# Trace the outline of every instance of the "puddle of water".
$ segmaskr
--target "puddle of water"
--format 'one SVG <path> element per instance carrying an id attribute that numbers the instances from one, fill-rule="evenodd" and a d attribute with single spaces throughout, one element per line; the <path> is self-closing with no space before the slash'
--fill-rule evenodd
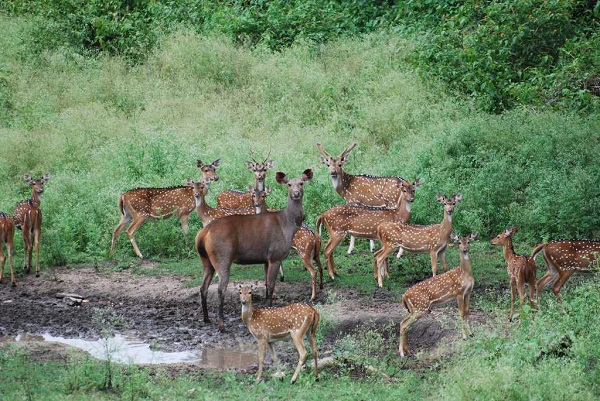
<path id="1" fill-rule="evenodd" d="M 45 334 L 39 335 L 25 334 L 16 336 L 15 341 L 42 341 L 55 342 L 75 347 L 85 351 L 95 358 L 102 360 L 110 359 L 114 362 L 130 364 L 162 364 L 185 363 L 194 363 L 204 368 L 221 370 L 232 369 L 248 369 L 257 363 L 256 349 L 236 348 L 231 347 L 207 348 L 197 350 L 174 352 L 167 352 L 152 350 L 148 344 L 135 339 L 118 334 L 111 338 L 95 340 L 72 339 Z"/>

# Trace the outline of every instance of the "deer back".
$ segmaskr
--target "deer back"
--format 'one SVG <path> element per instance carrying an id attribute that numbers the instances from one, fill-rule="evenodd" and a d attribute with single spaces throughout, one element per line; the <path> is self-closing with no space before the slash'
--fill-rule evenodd
<path id="1" fill-rule="evenodd" d="M 136 188 L 128 191 L 122 194 L 120 200 L 123 208 L 127 208 L 132 214 L 139 214 L 153 218 L 166 218 L 175 214 L 178 216 L 191 213 L 195 207 L 195 202 L 192 188 L 188 186 L 173 186 L 175 187 L 157 188 Z"/>
<path id="2" fill-rule="evenodd" d="M 217 197 L 217 207 L 219 208 L 240 209 L 238 208 L 252 207 L 252 200 L 250 192 L 245 192 L 238 190 L 227 190 L 220 193 Z"/>
<path id="3" fill-rule="evenodd" d="M 561 271 L 568 270 L 594 270 L 595 266 L 594 262 L 597 260 L 600 253 L 600 241 L 584 240 L 557 240 L 546 244 L 542 247 L 545 258 Z M 533 258 L 537 253 L 534 249 Z"/>

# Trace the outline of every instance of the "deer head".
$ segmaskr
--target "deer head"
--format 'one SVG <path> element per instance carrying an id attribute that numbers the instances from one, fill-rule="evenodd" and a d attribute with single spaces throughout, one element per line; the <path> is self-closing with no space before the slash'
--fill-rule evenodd
<path id="1" fill-rule="evenodd" d="M 303 195 L 303 184 L 312 180 L 313 175 L 313 171 L 310 169 L 306 169 L 303 173 L 301 178 L 296 178 L 290 179 L 282 172 L 276 172 L 276 179 L 277 183 L 282 184 L 287 184 L 288 186 L 290 199 L 296 201 L 302 199 Z"/>
<path id="2" fill-rule="evenodd" d="M 502 245 L 506 244 L 508 239 L 512 238 L 514 235 L 518 230 L 519 229 L 515 226 L 511 226 L 513 227 L 508 227 L 505 231 L 499 234 L 489 242 L 494 245 Z"/>
<path id="3" fill-rule="evenodd" d="M 451 197 L 447 197 L 443 195 L 438 194 L 437 196 L 437 200 L 444 205 L 445 216 L 446 215 L 451 219 L 456 204 L 461 201 L 462 197 L 462 194 L 458 194 L 454 195 Z"/>
<path id="4" fill-rule="evenodd" d="M 38 179 L 33 179 L 30 175 L 26 175 L 25 174 L 24 179 L 27 183 L 33 187 L 33 192 L 34 196 L 41 197 L 44 191 L 44 184 L 48 181 L 50 177 L 50 173 L 45 173 L 42 177 Z"/>
<path id="5" fill-rule="evenodd" d="M 207 182 L 214 181 L 218 181 L 219 178 L 216 173 L 216 169 L 220 164 L 220 158 L 209 164 L 203 164 L 201 160 L 197 160 L 197 167 L 200 168 L 203 180 Z"/>
<path id="6" fill-rule="evenodd" d="M 336 179 L 343 174 L 342 166 L 348 162 L 348 153 L 358 144 L 354 143 L 349 147 L 342 151 L 340 155 L 336 158 L 327 153 L 321 144 L 317 143 L 316 145 L 319 150 L 324 156 L 320 158 L 321 162 L 328 168 L 328 172 L 332 179 Z"/>

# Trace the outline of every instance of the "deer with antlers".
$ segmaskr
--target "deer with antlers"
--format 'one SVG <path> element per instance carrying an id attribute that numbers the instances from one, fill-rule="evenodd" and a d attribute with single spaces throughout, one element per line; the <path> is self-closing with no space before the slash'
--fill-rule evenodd
<path id="1" fill-rule="evenodd" d="M 320 143 L 315 144 L 323 156 L 319 159 L 327 168 L 335 191 L 349 204 L 357 204 L 368 206 L 388 208 L 392 208 L 396 207 L 402 194 L 402 184 L 405 180 L 403 178 L 391 176 L 384 177 L 380 177 L 368 175 L 352 175 L 343 170 L 343 166 L 348 162 L 348 156 L 350 152 L 358 144 L 354 143 L 342 151 L 338 157 L 334 157 L 328 153 Z M 354 247 L 354 236 L 351 234 L 348 253 L 351 253 Z M 371 239 L 370 248 L 372 252 L 374 248 L 374 241 Z"/>
<path id="2" fill-rule="evenodd" d="M 110 251 L 110 256 L 113 256 L 118 237 L 128 224 L 129 226 L 126 231 L 135 253 L 139 258 L 143 258 L 134 236 L 135 232 L 149 219 L 166 219 L 174 215 L 180 219 L 185 238 L 189 231 L 188 221 L 190 215 L 196 207 L 192 188 L 188 186 L 174 186 L 163 188 L 136 188 L 119 195 L 119 209 L 122 215 L 119 223 L 113 233 Z M 210 164 L 204 164 L 198 159 L 196 165 L 201 171 L 201 180 L 207 182 L 219 180 L 215 170 L 220 164 L 220 158 Z"/>
<path id="3" fill-rule="evenodd" d="M 277 377 L 283 377 L 273 343 L 291 337 L 295 347 L 299 354 L 299 360 L 293 376 L 290 383 L 295 383 L 302 367 L 307 359 L 307 353 L 303 338 L 307 336 L 311 346 L 315 372 L 315 379 L 318 380 L 318 358 L 315 338 L 320 318 L 319 312 L 312 306 L 302 303 L 294 303 L 286 306 L 273 308 L 254 308 L 252 302 L 252 291 L 256 289 L 256 285 L 246 286 L 239 285 L 235 286 L 239 292 L 242 308 L 241 313 L 242 319 L 258 344 L 258 357 L 259 365 L 256 377 L 257 381 L 261 380 L 267 346 L 269 347 L 273 360 L 277 368 Z"/>
<path id="4" fill-rule="evenodd" d="M 220 193 L 217 198 L 217 208 L 235 209 L 239 209 L 247 207 L 252 207 L 252 195 L 250 191 L 246 192 L 235 190 L 228 190 Z M 267 161 L 268 156 L 263 162 L 259 162 L 254 159 L 251 161 L 246 162 L 247 168 L 254 173 L 255 183 L 254 188 L 259 191 L 265 191 L 265 180 L 267 172 L 270 169 L 274 166 L 274 160 Z"/>
<path id="5" fill-rule="evenodd" d="M 537 293 L 538 297 L 544 286 L 553 282 L 552 289 L 558 302 L 562 302 L 560 291 L 562 287 L 571 275 L 576 271 L 585 272 L 596 270 L 598 268 L 596 263 L 599 258 L 600 252 L 600 241 L 582 240 L 558 240 L 547 243 L 543 243 L 536 246 L 532 252 L 531 257 L 533 260 L 541 251 L 544 258 L 548 271 L 537 283 Z"/>
<path id="6" fill-rule="evenodd" d="M 271 305 L 277 276 L 282 260 L 289 254 L 294 236 L 301 226 L 303 217 L 303 208 L 302 203 L 304 191 L 303 184 L 310 181 L 313 176 L 312 170 L 306 169 L 300 178 L 289 179 L 283 172 L 276 173 L 276 181 L 280 184 L 288 186 L 288 206 L 280 211 L 248 215 L 233 215 L 214 220 L 197 233 L 195 247 L 201 259 L 203 267 L 203 282 L 200 290 L 204 322 L 209 322 L 207 303 L 208 288 L 216 271 L 219 276 L 218 294 L 219 298 L 219 329 L 224 330 L 224 317 L 223 310 L 225 294 L 229 280 L 231 264 L 235 263 L 243 265 L 256 264 L 265 264 L 266 295 Z"/>
<path id="7" fill-rule="evenodd" d="M 10 267 L 11 282 L 11 286 L 15 288 L 16 284 L 14 274 L 13 254 L 14 236 L 15 227 L 11 216 L 3 212 L 0 212 L 0 282 L 2 282 L 6 259 L 6 255 L 4 253 L 4 245 L 6 245 L 6 250 Z"/>
<path id="8" fill-rule="evenodd" d="M 503 254 L 507 264 L 507 271 L 509 276 L 510 284 L 511 299 L 510 303 L 509 320 L 512 320 L 514 309 L 515 288 L 517 289 L 520 300 L 520 306 L 523 306 L 525 298 L 524 286 L 528 283 L 529 289 L 529 295 L 530 307 L 535 308 L 534 301 L 536 290 L 536 277 L 537 267 L 533 258 L 528 255 L 519 255 L 514 252 L 512 237 L 518 231 L 518 227 L 510 227 L 491 240 L 491 245 L 498 245 L 503 247 Z"/>
<path id="9" fill-rule="evenodd" d="M 32 188 L 32 198 L 23 200 L 18 204 L 13 213 L 13 221 L 15 226 L 22 231 L 24 246 L 24 250 L 23 267 L 28 274 L 31 270 L 33 249 L 35 246 L 36 254 L 36 277 L 39 277 L 40 263 L 40 240 L 42 221 L 41 200 L 44 190 L 44 186 L 51 174 L 47 173 L 39 179 L 34 179 L 29 175 L 25 175 L 24 179 Z"/>
<path id="10" fill-rule="evenodd" d="M 441 223 L 426 226 L 412 225 L 400 222 L 383 222 L 377 228 L 377 237 L 383 246 L 374 254 L 375 268 L 375 274 L 379 286 L 382 287 L 383 278 L 389 276 L 387 261 L 387 256 L 399 248 L 398 257 L 402 255 L 404 250 L 420 253 L 428 252 L 430 254 L 433 276 L 437 275 L 437 258 L 441 261 L 444 271 L 447 271 L 447 264 L 445 252 L 452 229 L 452 218 L 455 206 L 462 198 L 461 193 L 448 197 L 437 194 L 437 200 L 444 205 L 444 216 Z"/>
<path id="11" fill-rule="evenodd" d="M 409 313 L 402 321 L 400 325 L 400 341 L 398 353 L 401 357 L 405 357 L 408 351 L 408 344 L 407 334 L 414 322 L 429 313 L 433 306 L 443 304 L 451 300 L 456 299 L 462 320 L 463 340 L 472 335 L 469 321 L 470 299 L 474 283 L 472 272 L 472 265 L 469 254 L 470 244 L 476 237 L 478 233 L 474 230 L 469 237 L 459 238 L 454 234 L 450 234 L 452 241 L 459 244 L 460 260 L 459 266 L 447 272 L 427 279 L 418 283 L 407 290 L 402 298 L 402 302 Z"/>
<path id="12" fill-rule="evenodd" d="M 331 208 L 322 214 L 317 218 L 316 225 L 319 230 L 323 224 L 329 233 L 329 240 L 325 246 L 324 251 L 329 277 L 333 281 L 337 272 L 333 258 L 333 253 L 335 249 L 348 233 L 359 238 L 377 239 L 377 229 L 380 224 L 386 222 L 407 222 L 410 215 L 411 205 L 415 197 L 415 190 L 420 184 L 420 180 L 418 179 L 412 183 L 404 180 L 401 184 L 401 194 L 394 209 L 379 208 L 350 205 L 338 205 Z"/>

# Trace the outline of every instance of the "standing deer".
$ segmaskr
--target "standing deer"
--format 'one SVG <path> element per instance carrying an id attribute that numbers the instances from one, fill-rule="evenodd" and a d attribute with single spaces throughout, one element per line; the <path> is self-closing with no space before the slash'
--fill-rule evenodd
<path id="1" fill-rule="evenodd" d="M 442 222 L 438 224 L 423 226 L 411 225 L 399 222 L 386 222 L 379 225 L 377 229 L 377 238 L 382 242 L 382 247 L 374 254 L 375 266 L 375 273 L 379 286 L 382 287 L 382 279 L 389 276 L 387 261 L 387 256 L 399 248 L 398 257 L 406 250 L 419 253 L 429 252 L 431 260 L 433 277 L 437 274 L 437 257 L 441 261 L 444 271 L 448 271 L 445 252 L 452 229 L 452 217 L 455 206 L 462 198 L 462 194 L 457 194 L 450 197 L 437 194 L 437 200 L 444 205 L 444 216 Z"/>
<path id="2" fill-rule="evenodd" d="M 342 168 L 348 161 L 348 154 L 358 144 L 354 143 L 346 149 L 336 158 L 329 154 L 320 143 L 315 144 L 323 157 L 319 158 L 327 168 L 331 178 L 334 189 L 347 203 L 352 204 L 356 203 L 366 206 L 393 208 L 397 205 L 402 192 L 402 186 L 403 178 L 391 176 L 385 177 L 381 177 L 366 175 L 353 175 L 346 172 Z M 348 253 L 351 253 L 354 247 L 354 236 L 351 235 L 350 243 Z M 374 243 L 371 239 L 370 248 L 372 252 L 374 248 Z"/>
<path id="3" fill-rule="evenodd" d="M 310 228 L 303 224 L 293 237 L 291 248 L 296 251 L 302 262 L 309 272 L 311 276 L 311 284 L 312 290 L 311 297 L 311 301 L 316 299 L 317 291 L 317 273 L 311 261 L 315 262 L 319 270 L 319 288 L 323 290 L 323 266 L 320 259 L 321 239 L 319 235 Z M 283 268 L 281 267 L 280 271 L 283 281 Z"/>
<path id="4" fill-rule="evenodd" d="M 41 200 L 44 190 L 44 184 L 50 179 L 50 174 L 46 173 L 44 176 L 38 179 L 34 179 L 29 175 L 25 175 L 24 179 L 28 184 L 32 186 L 32 198 L 23 200 L 18 204 L 13 213 L 13 221 L 15 226 L 22 231 L 24 246 L 24 250 L 23 267 L 28 274 L 31 270 L 33 249 L 35 246 L 36 254 L 36 277 L 39 277 L 40 261 L 40 240 L 42 221 Z"/>
<path id="5" fill-rule="evenodd" d="M 11 281 L 11 286 L 15 288 L 16 284 L 14 274 L 13 254 L 14 236 L 14 224 L 10 215 L 0 211 L 0 282 L 2 282 L 3 275 L 6 259 L 3 249 L 5 243 L 10 267 Z"/>
<path id="6" fill-rule="evenodd" d="M 165 219 L 174 215 L 180 219 L 185 238 L 186 238 L 189 230 L 188 222 L 190 214 L 195 210 L 195 202 L 192 188 L 188 186 L 174 186 L 163 188 L 136 188 L 119 195 L 119 209 L 122 215 L 119 223 L 113 233 L 110 251 L 110 256 L 113 256 L 118 237 L 129 223 L 126 232 L 137 256 L 143 258 L 133 234 L 149 219 Z M 204 164 L 197 159 L 197 166 L 201 171 L 201 180 L 207 182 L 219 180 L 215 170 L 220 164 L 220 158 L 209 165 Z"/>
<path id="7" fill-rule="evenodd" d="M 469 322 L 470 298 L 474 284 L 474 279 L 472 273 L 472 266 L 469 254 L 470 242 L 474 240 L 478 234 L 475 230 L 469 237 L 459 238 L 453 233 L 451 237 L 452 241 L 459 244 L 460 258 L 459 266 L 438 276 L 432 277 L 418 283 L 407 290 L 402 298 L 402 303 L 409 312 L 400 325 L 400 341 L 398 353 L 401 357 L 405 357 L 408 351 L 407 334 L 414 322 L 430 312 L 433 306 L 443 304 L 452 299 L 456 299 L 462 320 L 463 340 L 472 335 Z"/>
<path id="8" fill-rule="evenodd" d="M 252 195 L 248 192 L 244 192 L 236 190 L 228 190 L 220 193 L 217 198 L 217 208 L 239 209 L 247 207 L 252 207 Z M 247 162 L 247 168 L 254 173 L 255 181 L 254 187 L 256 190 L 263 191 L 265 190 L 265 182 L 266 174 L 269 169 L 273 168 L 274 164 L 274 160 L 267 161 L 268 158 L 262 162 L 258 162 L 255 160 Z"/>
<path id="9" fill-rule="evenodd" d="M 537 267 L 533 258 L 528 255 L 517 255 L 514 250 L 512 238 L 519 229 L 516 227 L 510 227 L 490 241 L 492 245 L 499 245 L 503 247 L 503 254 L 507 264 L 507 271 L 509 276 L 511 297 L 510 305 L 509 320 L 512 320 L 514 309 L 514 296 L 516 286 L 519 295 L 521 309 L 525 299 L 524 285 L 527 283 L 529 287 L 529 296 L 530 306 L 534 309 L 534 299 L 536 292 L 536 275 Z"/>
<path id="10" fill-rule="evenodd" d="M 258 309 L 253 307 L 252 300 L 252 291 L 257 287 L 253 286 L 243 286 L 238 284 L 237 288 L 239 292 L 242 308 L 241 313 L 242 319 L 258 344 L 258 355 L 259 365 L 256 377 L 257 381 L 261 380 L 267 345 L 271 352 L 272 358 L 277 368 L 277 377 L 283 377 L 273 343 L 291 337 L 295 347 L 299 354 L 299 360 L 291 381 L 292 385 L 296 381 L 300 371 L 307 358 L 307 354 L 304 342 L 304 335 L 308 337 L 311 346 L 315 372 L 315 379 L 318 380 L 318 358 L 315 338 L 320 318 L 319 312 L 314 307 L 301 303 L 294 303 L 283 307 Z"/>
<path id="11" fill-rule="evenodd" d="M 329 240 L 325 246 L 324 251 L 329 277 L 333 281 L 337 272 L 333 258 L 333 253 L 335 249 L 348 233 L 359 238 L 377 239 L 377 227 L 383 222 L 407 222 L 410 215 L 411 205 L 415 197 L 415 189 L 421 184 L 418 178 L 414 183 L 403 181 L 400 186 L 402 195 L 398 199 L 394 209 L 379 208 L 350 205 L 338 205 L 331 208 L 317 218 L 316 225 L 319 230 L 324 224 L 329 234 Z"/>
<path id="12" fill-rule="evenodd" d="M 243 265 L 256 264 L 264 264 L 267 298 L 271 305 L 278 271 L 282 261 L 289 253 L 294 236 L 301 226 L 303 217 L 303 183 L 311 181 L 313 174 L 312 170 L 306 169 L 300 178 L 289 179 L 283 172 L 276 173 L 276 181 L 280 184 L 288 184 L 288 203 L 286 208 L 280 211 L 249 215 L 233 215 L 214 220 L 197 233 L 195 247 L 201 259 L 203 267 L 203 283 L 200 289 L 204 322 L 209 322 L 207 303 L 208 288 L 216 271 L 219 276 L 218 294 L 219 298 L 219 329 L 224 330 L 224 317 L 223 310 L 225 294 L 229 280 L 231 264 L 235 263 Z"/>
<path id="13" fill-rule="evenodd" d="M 562 302 L 560 291 L 562 287 L 571 275 L 576 271 L 592 271 L 596 269 L 595 264 L 599 257 L 600 251 L 600 241 L 582 240 L 558 240 L 547 243 L 543 243 L 536 246 L 531 255 L 532 260 L 541 251 L 549 271 L 537 282 L 537 292 L 538 298 L 544 286 L 550 283 L 554 283 L 552 289 L 556 297 L 558 302 Z"/>

